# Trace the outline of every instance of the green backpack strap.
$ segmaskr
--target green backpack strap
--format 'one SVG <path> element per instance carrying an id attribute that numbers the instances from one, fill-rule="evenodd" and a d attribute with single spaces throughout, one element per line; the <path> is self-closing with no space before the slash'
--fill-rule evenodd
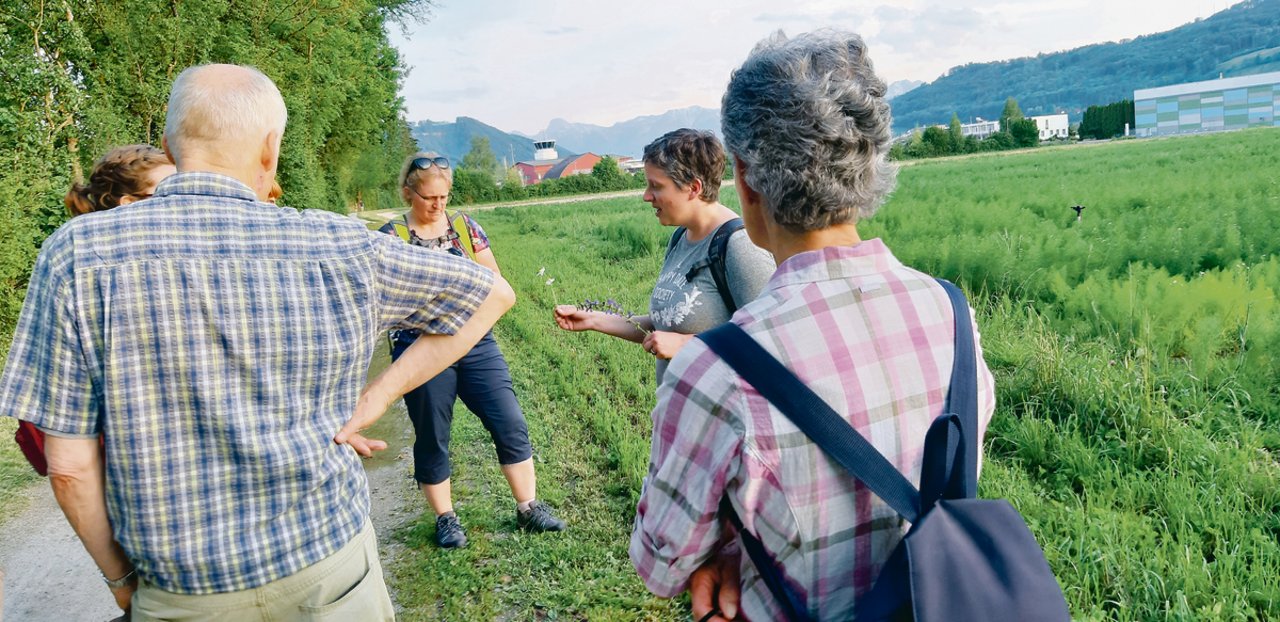
<path id="1" fill-rule="evenodd" d="M 459 238 L 460 243 L 466 255 L 474 261 L 476 253 L 467 220 L 461 212 L 451 214 L 446 211 L 446 216 L 451 226 Z M 399 219 L 391 222 L 396 235 L 406 242 L 410 242 L 411 236 L 406 213 Z"/>
<path id="2" fill-rule="evenodd" d="M 458 236 L 460 244 L 468 257 L 475 262 L 476 254 L 470 228 L 464 214 L 460 212 L 456 212 L 451 215 L 446 212 L 450 225 Z"/>
<path id="3" fill-rule="evenodd" d="M 395 232 L 401 239 L 407 243 L 410 242 L 411 236 L 406 214 L 402 215 L 400 222 L 393 220 L 392 225 Z"/>

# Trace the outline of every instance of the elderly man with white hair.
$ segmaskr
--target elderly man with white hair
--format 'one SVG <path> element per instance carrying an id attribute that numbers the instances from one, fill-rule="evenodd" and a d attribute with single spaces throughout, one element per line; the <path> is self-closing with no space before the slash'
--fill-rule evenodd
<path id="1" fill-rule="evenodd" d="M 468 351 L 515 301 L 508 283 L 478 264 L 400 243 L 339 215 L 275 207 L 266 201 L 274 180 L 287 109 L 273 82 L 255 69 L 228 64 L 188 68 L 174 81 L 163 141 L 178 170 L 146 201 L 74 219 L 50 236 L 39 255 L 0 385 L 0 413 L 33 422 L 48 433 L 46 452 L 54 494 L 121 606 L 137 620 L 282 619 L 389 620 L 395 616 L 383 579 L 369 513 L 369 488 L 359 457 L 386 445 L 359 435 L 401 394 L 432 377 Z M 400 359 L 361 391 L 368 364 L 380 335 L 390 328 L 416 329 L 424 335 Z"/>

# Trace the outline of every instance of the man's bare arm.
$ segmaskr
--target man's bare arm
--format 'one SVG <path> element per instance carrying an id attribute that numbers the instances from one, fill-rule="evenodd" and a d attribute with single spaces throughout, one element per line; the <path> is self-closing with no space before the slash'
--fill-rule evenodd
<path id="1" fill-rule="evenodd" d="M 56 499 L 64 514 L 104 577 L 118 580 L 133 571 L 133 566 L 118 543 L 114 539 L 107 514 L 103 460 L 98 438 L 69 438 L 46 435 L 45 452 L 49 470 L 49 478 Z M 127 610 L 134 590 L 133 584 L 112 591 L 119 606 Z"/>
<path id="2" fill-rule="evenodd" d="M 505 279 L 495 274 L 493 285 L 488 295 L 465 324 L 454 335 L 422 335 L 391 365 L 365 387 L 358 400 L 355 414 L 335 437 L 335 442 L 340 444 L 350 442 L 355 449 L 363 455 L 369 455 L 373 449 L 385 448 L 385 444 L 361 437 L 358 432 L 374 424 L 396 399 L 440 373 L 466 354 L 515 303 L 515 293 Z"/>

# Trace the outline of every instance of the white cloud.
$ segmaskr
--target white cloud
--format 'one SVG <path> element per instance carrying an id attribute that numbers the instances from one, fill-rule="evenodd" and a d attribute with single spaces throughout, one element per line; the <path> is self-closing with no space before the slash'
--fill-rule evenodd
<path id="1" fill-rule="evenodd" d="M 791 34 L 823 27 L 837 27 L 863 33 L 879 72 L 888 81 L 911 79 L 931 81 L 955 65 L 1033 55 L 1161 31 L 1228 7 L 1226 0 L 1038 0 L 995 2 L 972 0 L 897 0 L 851 6 L 847 0 L 745 0 L 731 3 L 672 0 L 620 3 L 562 0 L 552 3 L 528 3 L 493 0 L 453 0 L 437 6 L 429 23 L 408 25 L 407 34 L 394 27 L 390 36 L 411 69 L 403 90 L 410 119 L 448 120 L 467 115 L 506 130 L 537 132 L 553 118 L 607 125 L 629 118 L 694 105 L 717 107 L 728 76 L 758 40 L 779 28 Z"/>

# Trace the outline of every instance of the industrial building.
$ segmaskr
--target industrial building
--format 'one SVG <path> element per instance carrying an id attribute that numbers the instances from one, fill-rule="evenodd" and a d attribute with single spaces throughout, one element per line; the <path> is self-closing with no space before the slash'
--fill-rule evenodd
<path id="1" fill-rule="evenodd" d="M 1275 126 L 1280 127 L 1280 72 L 1267 73 L 1137 90 L 1134 93 L 1135 117 L 1135 134 L 1139 137 Z"/>

